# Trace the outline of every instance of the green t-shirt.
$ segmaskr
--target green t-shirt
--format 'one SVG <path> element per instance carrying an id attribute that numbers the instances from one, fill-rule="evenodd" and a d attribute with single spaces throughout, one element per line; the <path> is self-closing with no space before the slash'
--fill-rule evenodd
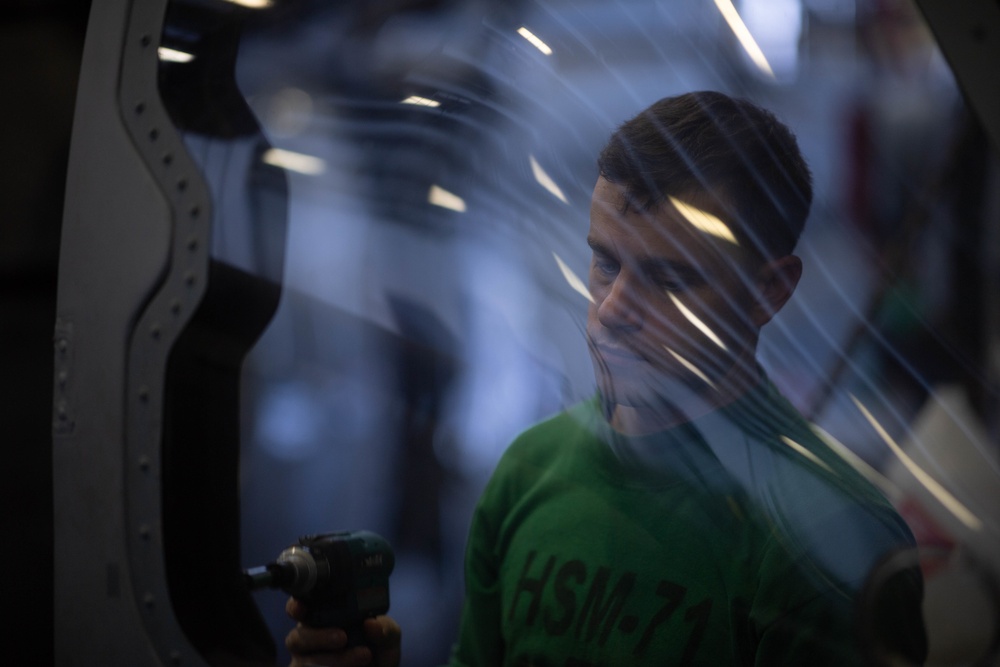
<path id="1" fill-rule="evenodd" d="M 504 454 L 475 511 L 466 553 L 466 600 L 452 666 L 527 665 L 546 667 L 644 665 L 848 665 L 861 663 L 854 631 L 856 598 L 871 568 L 892 551 L 913 546 L 909 531 L 884 498 L 817 438 L 793 408 L 767 382 L 739 402 L 656 436 L 627 438 L 610 430 L 595 399 L 525 431 Z M 905 588 L 900 605 L 911 610 L 919 604 L 919 579 Z M 914 625 L 915 641 L 922 639 L 918 616 L 901 620 Z"/>

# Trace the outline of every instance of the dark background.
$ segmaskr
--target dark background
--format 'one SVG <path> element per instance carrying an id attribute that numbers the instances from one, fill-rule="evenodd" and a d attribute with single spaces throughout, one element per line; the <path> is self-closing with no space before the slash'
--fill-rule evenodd
<path id="1" fill-rule="evenodd" d="M 3 513 L 3 556 L 2 595 L 7 619 L 1 660 L 6 664 L 52 664 L 53 526 L 51 453 L 52 339 L 56 302 L 57 272 L 65 179 L 77 82 L 90 3 L 85 0 L 9 0 L 0 4 L 0 135 L 2 142 L 0 174 L 0 367 L 0 430 L 4 445 L 4 464 L 0 466 Z"/>

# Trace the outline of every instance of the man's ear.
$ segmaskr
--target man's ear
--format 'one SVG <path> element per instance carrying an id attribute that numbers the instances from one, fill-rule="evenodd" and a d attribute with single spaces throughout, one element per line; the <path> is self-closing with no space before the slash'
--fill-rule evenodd
<path id="1" fill-rule="evenodd" d="M 769 262 L 759 269 L 756 282 L 756 303 L 751 314 L 753 322 L 757 327 L 761 327 L 769 322 L 773 317 L 786 303 L 794 291 L 802 275 L 802 263 L 800 257 L 789 255 Z"/>

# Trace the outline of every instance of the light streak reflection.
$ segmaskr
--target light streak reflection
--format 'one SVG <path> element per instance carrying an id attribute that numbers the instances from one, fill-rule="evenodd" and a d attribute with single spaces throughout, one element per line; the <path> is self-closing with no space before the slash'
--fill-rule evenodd
<path id="1" fill-rule="evenodd" d="M 157 51 L 159 60 L 166 62 L 185 63 L 192 61 L 195 56 L 190 53 L 166 47 L 160 46 Z"/>
<path id="2" fill-rule="evenodd" d="M 224 0 L 227 2 L 251 9 L 265 9 L 271 7 L 273 3 L 273 0 Z"/>
<path id="3" fill-rule="evenodd" d="M 552 49 L 544 42 L 525 27 L 522 27 L 517 30 L 518 34 L 520 35 L 545 55 L 547 56 L 552 54 Z"/>
<path id="4" fill-rule="evenodd" d="M 775 78 L 773 70 L 734 6 L 731 0 L 715 0 L 716 5 L 750 58 L 759 69 L 771 78 Z"/>
<path id="5" fill-rule="evenodd" d="M 666 292 L 676 308 L 680 311 L 682 315 L 715 344 L 724 350 L 729 350 L 724 343 L 714 332 L 711 328 L 700 319 L 689 309 L 680 300 L 676 295 L 671 292 Z"/>
<path id="6" fill-rule="evenodd" d="M 972 530 L 978 531 L 982 529 L 982 521 L 976 516 L 946 489 L 907 455 L 869 411 L 855 396 L 851 395 L 852 400 L 878 434 L 911 474 L 950 512 L 961 522 Z"/>
<path id="7" fill-rule="evenodd" d="M 714 389 L 716 388 L 715 384 L 709 379 L 707 375 L 691 362 L 675 351 L 664 344 L 663 348 L 688 370 Z"/>
<path id="8" fill-rule="evenodd" d="M 401 103 L 434 108 L 441 106 L 439 101 L 415 95 L 412 95 L 401 101 Z"/>
<path id="9" fill-rule="evenodd" d="M 318 175 L 324 172 L 327 166 L 323 159 L 313 156 L 277 148 L 271 148 L 264 153 L 261 159 L 268 164 L 307 175 Z"/>
<path id="10" fill-rule="evenodd" d="M 692 226 L 701 231 L 739 246 L 738 241 L 729 226 L 717 217 L 709 213 L 681 201 L 671 196 L 669 200 L 674 207 Z"/>
<path id="11" fill-rule="evenodd" d="M 834 473 L 827 464 L 816 456 L 816 455 L 797 442 L 786 436 L 782 435 L 779 439 L 796 452 L 831 473 Z"/>
<path id="12" fill-rule="evenodd" d="M 582 295 L 591 303 L 595 303 L 593 298 L 584 282 L 572 270 L 561 258 L 558 254 L 553 251 L 552 254 L 564 278 L 573 290 Z"/>
<path id="13" fill-rule="evenodd" d="M 534 157 L 529 154 L 529 159 L 533 175 L 536 180 L 541 186 L 558 199 L 564 203 L 568 204 L 568 201 L 563 192 L 550 176 L 545 172 Z"/>
<path id="14" fill-rule="evenodd" d="M 816 436 L 834 452 L 878 488 L 891 500 L 897 499 L 901 494 L 899 488 L 887 478 L 867 463 L 829 433 L 814 423 L 810 423 L 810 428 Z"/>
<path id="15" fill-rule="evenodd" d="M 432 185 L 428 193 L 428 202 L 434 205 L 459 212 L 466 212 L 466 203 L 461 197 L 444 189 L 437 185 Z"/>

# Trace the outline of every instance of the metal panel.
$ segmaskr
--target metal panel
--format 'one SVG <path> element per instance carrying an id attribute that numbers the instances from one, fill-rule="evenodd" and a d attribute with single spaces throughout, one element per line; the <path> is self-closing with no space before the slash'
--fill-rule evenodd
<path id="1" fill-rule="evenodd" d="M 167 4 L 165 0 L 112 0 L 94 4 L 82 65 L 67 184 L 55 336 L 54 468 L 55 538 L 55 657 L 58 665 L 206 665 L 188 635 L 193 626 L 176 617 L 173 600 L 192 600 L 192 592 L 169 589 L 164 539 L 164 468 L 168 361 L 174 344 L 202 305 L 212 275 L 231 283 L 231 271 L 209 261 L 212 209 L 209 189 L 163 106 L 158 89 L 158 46 Z M 242 641 L 258 630 L 246 596 L 232 595 L 233 605 L 213 612 L 239 621 L 212 657 L 212 664 L 267 664 L 269 640 Z M 271 313 L 250 302 L 251 321 L 239 332 L 252 339 Z M 230 374 L 212 386 L 229 398 Z M 238 419 L 236 407 L 226 404 L 223 419 Z M 276 284 L 266 288 L 265 304 L 276 300 Z M 191 539 L 180 530 L 175 544 Z M 190 554 L 190 546 L 182 544 L 179 553 Z"/>
<path id="2" fill-rule="evenodd" d="M 171 219 L 168 203 L 144 165 L 119 117 L 117 96 L 121 55 L 131 3 L 121 0 L 94 3 L 82 64 L 68 175 L 60 262 L 55 349 L 56 390 L 53 453 L 55 560 L 54 584 L 55 660 L 58 665 L 124 664 L 160 664 L 147 640 L 132 584 L 125 540 L 124 404 L 126 353 L 131 327 L 142 305 L 167 270 Z"/>
<path id="3" fill-rule="evenodd" d="M 970 107 L 983 125 L 996 150 L 1000 151 L 1000 80 L 997 76 L 993 64 L 1000 62 L 1000 3 L 996 0 L 971 0 L 967 2 L 957 3 L 946 0 L 916 0 L 943 54 L 949 63 Z"/>

